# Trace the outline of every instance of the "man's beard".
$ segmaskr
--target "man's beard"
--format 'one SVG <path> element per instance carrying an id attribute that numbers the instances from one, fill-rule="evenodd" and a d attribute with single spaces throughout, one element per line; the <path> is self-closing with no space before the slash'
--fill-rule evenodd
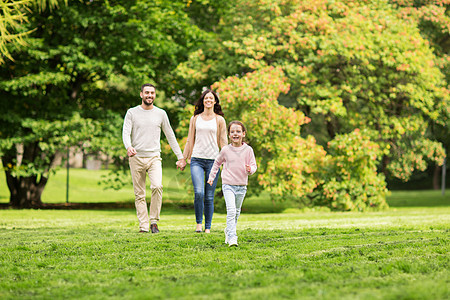
<path id="1" fill-rule="evenodd" d="M 149 106 L 153 104 L 154 99 L 150 98 L 144 98 L 143 101 L 145 105 Z"/>

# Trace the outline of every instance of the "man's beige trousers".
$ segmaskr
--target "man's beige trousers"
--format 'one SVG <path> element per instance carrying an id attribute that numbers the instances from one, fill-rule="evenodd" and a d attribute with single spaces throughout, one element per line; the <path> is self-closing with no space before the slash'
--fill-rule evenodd
<path id="1" fill-rule="evenodd" d="M 151 224 L 156 224 L 159 219 L 162 203 L 162 160 L 160 156 L 148 157 L 139 157 L 135 155 L 135 156 L 129 158 L 129 161 L 135 196 L 135 203 L 137 215 L 140 230 L 149 231 L 149 219 Z M 150 181 L 150 187 L 152 191 L 149 214 L 147 210 L 146 191 L 146 177 L 147 173 Z"/>

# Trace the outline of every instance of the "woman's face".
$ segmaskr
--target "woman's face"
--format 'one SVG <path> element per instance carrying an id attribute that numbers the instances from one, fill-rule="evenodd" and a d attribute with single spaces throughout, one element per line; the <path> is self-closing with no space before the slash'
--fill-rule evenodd
<path id="1" fill-rule="evenodd" d="M 215 99 L 214 95 L 210 92 L 206 94 L 203 100 L 204 107 L 207 108 L 213 108 L 216 102 Z"/>

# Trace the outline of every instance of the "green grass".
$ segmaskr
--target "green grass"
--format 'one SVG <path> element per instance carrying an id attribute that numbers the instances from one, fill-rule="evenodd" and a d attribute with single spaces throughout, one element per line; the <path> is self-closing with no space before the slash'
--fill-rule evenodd
<path id="1" fill-rule="evenodd" d="M 447 189 L 444 196 L 442 196 L 442 192 L 439 190 L 433 190 L 411 191 L 393 191 L 388 198 L 388 203 L 391 208 L 400 207 L 419 207 L 442 206 L 450 206 L 450 190 Z"/>
<path id="2" fill-rule="evenodd" d="M 411 192 L 393 192 L 388 200 L 392 209 L 382 212 L 356 213 L 336 213 L 293 209 L 287 204 L 273 206 L 267 196 L 246 199 L 238 227 L 239 248 L 229 248 L 223 243 L 224 213 L 214 213 L 212 234 L 194 234 L 195 218 L 192 210 L 178 210 L 164 204 L 159 225 L 161 234 L 137 234 L 138 226 L 134 209 L 106 210 L 0 210 L 0 299 L 237 299 L 450 299 L 449 249 L 450 201 L 449 190 L 444 198 L 439 191 L 415 191 Z M 74 201 L 108 202 L 117 201 L 133 201 L 133 193 L 130 184 L 123 192 L 103 191 L 97 185 L 98 172 L 83 170 L 71 170 L 71 181 Z M 165 201 L 193 201 L 178 183 L 189 176 L 189 172 L 177 173 L 172 168 L 164 171 Z M 43 201 L 65 202 L 64 198 L 50 199 L 62 191 L 65 196 L 64 173 L 51 180 Z"/>
<path id="3" fill-rule="evenodd" d="M 0 211 L 0 299 L 7 299 L 141 299 L 281 299 L 449 299 L 449 253 L 448 236 L 450 211 L 449 207 L 436 207 L 373 213 L 330 213 L 320 212 L 304 214 L 243 214 L 239 223 L 239 248 L 228 248 L 223 242 L 223 230 L 226 215 L 215 213 L 211 235 L 194 233 L 194 215 L 169 210 L 163 211 L 160 224 L 161 234 L 137 234 L 137 223 L 134 210 L 99 211 L 11 210 Z"/>

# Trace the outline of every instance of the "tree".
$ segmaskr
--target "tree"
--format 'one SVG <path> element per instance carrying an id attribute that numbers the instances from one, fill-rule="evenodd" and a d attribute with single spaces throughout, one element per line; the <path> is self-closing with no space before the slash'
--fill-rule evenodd
<path id="1" fill-rule="evenodd" d="M 392 1 L 398 10 L 401 18 L 417 24 L 422 36 L 430 42 L 435 58 L 435 63 L 440 69 L 445 76 L 447 87 L 450 80 L 450 58 L 448 50 L 450 47 L 450 11 L 449 9 L 450 1 L 446 0 L 435 0 L 431 1 Z M 435 139 L 443 144 L 446 151 L 447 157 L 450 152 L 450 124 L 449 111 L 447 110 L 446 122 L 431 124 L 430 133 Z M 436 164 L 433 174 L 433 185 L 435 189 L 439 188 L 440 182 L 439 178 L 441 171 L 440 165 Z"/>
<path id="2" fill-rule="evenodd" d="M 442 145 L 427 133 L 430 124 L 446 124 L 448 119 L 449 95 L 443 74 L 435 64 L 435 58 L 428 41 L 422 38 L 416 24 L 399 18 L 398 13 L 387 1 L 376 2 L 330 1 L 326 0 L 306 1 L 279 0 L 275 1 L 254 1 L 236 0 L 221 21 L 220 28 L 216 30 L 217 40 L 190 54 L 189 60 L 178 67 L 180 76 L 195 83 L 205 83 L 208 78 L 223 78 L 235 74 L 240 75 L 269 66 L 281 67 L 285 73 L 291 86 L 289 93 L 279 98 L 280 103 L 297 108 L 313 120 L 302 132 L 315 135 L 319 143 L 327 147 L 327 142 L 337 135 L 352 132 L 355 128 L 368 129 L 367 133 L 382 149 L 381 169 L 387 174 L 407 181 L 414 170 L 423 170 L 430 161 L 442 164 L 444 153 Z"/>
<path id="3" fill-rule="evenodd" d="M 337 135 L 333 140 L 328 143 L 328 152 L 319 175 L 320 179 L 317 187 L 308 197 L 312 199 L 314 204 L 318 206 L 328 206 L 331 210 L 348 211 L 382 210 L 388 207 L 386 200 L 387 189 L 384 174 L 377 172 L 378 158 L 379 160 L 381 150 L 378 144 L 370 140 L 370 133 L 356 129 L 352 132 L 347 134 Z"/>
<path id="4" fill-rule="evenodd" d="M 30 13 L 33 8 L 41 11 L 45 10 L 48 5 L 51 9 L 58 6 L 58 0 L 32 0 L 10 1 L 0 0 L 0 55 L 0 65 L 5 62 L 4 57 L 10 60 L 14 60 L 9 51 L 8 46 L 11 44 L 16 44 L 26 46 L 24 38 L 32 32 L 32 30 L 24 31 L 22 30 L 23 24 L 28 23 L 28 13 Z M 67 4 L 67 0 L 63 1 Z"/>
<path id="5" fill-rule="evenodd" d="M 77 145 L 87 150 L 108 152 L 110 147 L 120 142 L 121 119 L 127 108 L 139 101 L 129 101 L 136 97 L 142 82 L 152 82 L 163 86 L 167 77 L 161 75 L 177 65 L 183 60 L 189 48 L 193 46 L 201 32 L 192 24 L 184 11 L 185 1 L 159 1 L 150 3 L 146 1 L 114 1 L 104 2 L 78 1 L 54 11 L 33 12 L 28 18 L 30 23 L 25 26 L 25 30 L 35 29 L 25 40 L 28 46 L 12 45 L 11 53 L 16 60 L 0 66 L 0 109 L 9 113 L 0 115 L 0 153 L 11 194 L 10 203 L 18 207 L 35 207 L 41 204 L 40 196 L 47 182 L 55 153 L 69 146 Z M 118 142 L 106 144 L 114 134 Z M 165 88 L 161 88 L 161 99 Z"/>
<path id="6" fill-rule="evenodd" d="M 311 136 L 305 139 L 301 137 L 301 126 L 311 121 L 303 113 L 278 104 L 277 99 L 281 93 L 286 94 L 289 90 L 290 86 L 281 68 L 268 67 L 245 75 L 241 78 L 232 76 L 216 83 L 211 87 L 217 90 L 222 100 L 222 105 L 227 114 L 227 120 L 242 120 L 247 127 L 249 142 L 254 150 L 259 170 L 256 176 L 250 178 L 251 190 L 258 192 L 264 190 L 268 191 L 274 199 L 301 198 L 312 192 L 317 185 L 317 177 L 321 163 L 326 155 L 322 147 L 316 144 L 315 139 Z"/>
<path id="7" fill-rule="evenodd" d="M 289 199 L 303 206 L 325 206 L 333 210 L 352 210 L 363 211 L 371 209 L 383 209 L 387 207 L 386 198 L 386 183 L 383 175 L 377 173 L 377 158 L 380 152 L 380 147 L 372 141 L 367 133 L 357 130 L 347 135 L 339 135 L 329 143 L 329 151 L 328 155 L 310 134 L 305 139 L 301 135 L 301 130 L 311 120 L 301 112 L 281 105 L 277 101 L 281 94 L 289 93 L 290 86 L 281 68 L 266 67 L 260 70 L 248 73 L 241 77 L 231 76 L 212 85 L 221 97 L 221 104 L 228 120 L 242 120 L 248 129 L 247 136 L 250 144 L 254 150 L 258 166 L 258 173 L 248 179 L 252 188 L 248 192 L 257 194 L 263 190 L 268 191 L 273 200 L 283 201 Z M 187 136 L 188 121 L 193 107 L 189 105 L 178 132 L 182 135 Z"/>
<path id="8" fill-rule="evenodd" d="M 255 153 L 258 167 L 257 175 L 249 177 L 249 183 L 253 188 L 248 192 L 257 194 L 263 190 L 268 191 L 273 198 L 282 199 L 289 197 L 301 198 L 312 192 L 317 185 L 317 175 L 319 167 L 325 156 L 325 152 L 321 146 L 316 145 L 314 138 L 310 136 L 306 140 L 300 136 L 301 126 L 311 121 L 302 113 L 278 104 L 277 99 L 281 93 L 288 93 L 289 85 L 281 69 L 269 67 L 245 75 L 241 77 L 232 76 L 213 84 L 212 88 L 216 90 L 221 98 L 221 105 L 226 113 L 227 121 L 240 120 L 244 123 L 248 131 L 247 138 Z M 192 115 L 192 106 L 188 106 L 179 130 L 180 136 L 187 136 L 189 117 L 189 111 Z"/>

